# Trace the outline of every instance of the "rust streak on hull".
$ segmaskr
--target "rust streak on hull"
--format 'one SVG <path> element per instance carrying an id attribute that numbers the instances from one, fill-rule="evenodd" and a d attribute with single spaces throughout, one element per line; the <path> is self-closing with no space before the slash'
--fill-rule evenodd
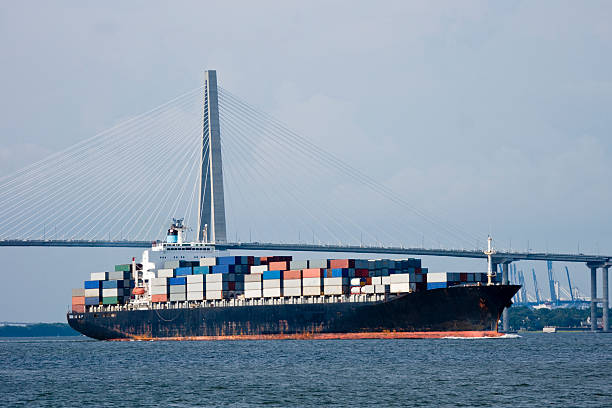
<path id="1" fill-rule="evenodd" d="M 493 338 L 505 336 L 504 334 L 494 331 L 446 331 L 442 332 L 369 332 L 347 333 L 322 333 L 288 334 L 250 335 L 230 335 L 208 336 L 165 337 L 156 338 L 141 336 L 135 336 L 131 338 L 114 339 L 110 341 L 132 341 L 136 340 L 143 341 L 212 341 L 237 340 L 345 340 L 368 339 L 436 339 L 451 337 L 470 338 Z"/>

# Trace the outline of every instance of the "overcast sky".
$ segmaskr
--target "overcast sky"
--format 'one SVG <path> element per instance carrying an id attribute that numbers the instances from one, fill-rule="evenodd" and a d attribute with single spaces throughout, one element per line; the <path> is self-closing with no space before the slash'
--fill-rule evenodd
<path id="1" fill-rule="evenodd" d="M 0 177 L 201 85 L 204 69 L 217 69 L 222 86 L 282 120 L 308 139 L 355 165 L 395 191 L 410 192 L 411 203 L 444 220 L 452 220 L 484 239 L 490 231 L 500 247 L 543 250 L 612 253 L 610 210 L 612 169 L 612 77 L 612 4 L 608 2 L 542 1 L 356 2 L 136 2 L 34 2 L 3 2 L 0 13 Z M 0 249 L 4 265 L 0 290 L 0 321 L 63 321 L 71 292 L 91 271 L 106 269 L 137 254 L 130 250 Z M 430 260 L 437 269 L 484 269 L 484 265 L 444 260 Z M 587 292 L 586 268 L 573 265 L 574 276 L 583 293 Z M 541 288 L 544 282 L 544 265 L 538 265 Z"/>

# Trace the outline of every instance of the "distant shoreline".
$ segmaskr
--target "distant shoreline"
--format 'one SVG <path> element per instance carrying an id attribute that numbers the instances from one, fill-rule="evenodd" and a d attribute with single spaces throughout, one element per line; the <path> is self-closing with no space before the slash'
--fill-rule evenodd
<path id="1" fill-rule="evenodd" d="M 74 330 L 66 323 L 3 323 L 0 327 L 0 338 L 15 337 L 52 337 L 67 336 L 72 337 L 81 336 L 81 334 Z"/>

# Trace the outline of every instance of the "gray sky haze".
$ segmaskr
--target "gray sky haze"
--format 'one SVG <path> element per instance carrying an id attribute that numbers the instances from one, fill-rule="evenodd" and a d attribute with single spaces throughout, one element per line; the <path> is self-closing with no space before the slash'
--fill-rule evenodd
<path id="1" fill-rule="evenodd" d="M 491 231 L 498 247 L 539 250 L 612 254 L 610 207 L 612 171 L 612 2 L 516 1 L 368 2 L 364 1 L 158 2 L 143 1 L 121 2 L 68 1 L 60 2 L 6 1 L 0 8 L 0 178 L 203 84 L 203 70 L 216 68 L 221 85 L 409 200 L 412 205 L 485 239 Z M 71 287 L 78 287 L 91 271 L 107 269 L 140 254 L 132 250 L 0 248 L 4 264 L 0 294 L 0 321 L 64 321 Z M 363 211 L 391 228 L 396 214 L 381 201 L 370 200 L 357 208 L 337 200 L 351 214 Z M 485 269 L 484 263 L 436 259 L 428 260 L 434 269 Z M 585 266 L 571 265 L 573 276 L 584 294 L 588 290 Z M 321 193 L 336 197 L 355 185 L 330 178 L 335 185 Z M 251 217 L 236 203 L 234 220 Z M 545 263 L 537 264 L 541 289 L 545 280 Z M 405 245 L 418 245 L 421 237 L 415 233 Z M 280 239 L 298 234 L 288 227 Z M 531 264 L 518 264 L 530 276 Z M 555 272 L 563 285 L 562 264 Z M 230 225 L 230 233 L 248 234 Z M 434 232 L 424 231 L 433 241 Z"/>

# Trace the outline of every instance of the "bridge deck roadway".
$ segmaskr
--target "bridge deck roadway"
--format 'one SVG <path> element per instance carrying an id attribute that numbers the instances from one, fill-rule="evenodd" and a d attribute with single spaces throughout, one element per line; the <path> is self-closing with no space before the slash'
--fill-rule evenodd
<path id="1" fill-rule="evenodd" d="M 295 244 L 260 243 L 231 243 L 217 244 L 216 248 L 220 250 L 269 251 L 322 252 L 333 252 L 365 254 L 407 255 L 422 256 L 433 256 L 467 258 L 487 258 L 482 251 L 474 250 L 435 249 L 417 248 L 389 247 L 359 246 L 327 245 Z M 125 240 L 115 241 L 93 240 L 0 240 L 0 246 L 18 247 L 23 246 L 52 247 L 115 247 L 138 248 L 151 248 L 152 242 L 148 241 L 129 241 Z M 527 252 L 509 252 L 499 251 L 493 257 L 494 263 L 500 263 L 524 260 L 568 262 L 587 262 L 597 264 L 606 264 L 612 260 L 612 256 L 598 255 Z"/>

